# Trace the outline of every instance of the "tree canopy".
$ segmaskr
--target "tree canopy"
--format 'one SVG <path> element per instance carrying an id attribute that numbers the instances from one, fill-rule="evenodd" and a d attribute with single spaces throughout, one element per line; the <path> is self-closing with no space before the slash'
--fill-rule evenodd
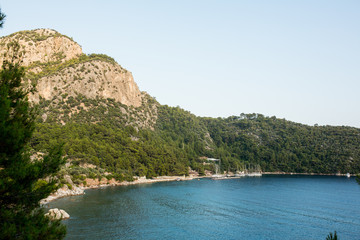
<path id="1" fill-rule="evenodd" d="M 22 88 L 22 80 L 24 76 L 24 68 L 19 65 L 19 60 L 15 53 L 8 61 L 4 61 L 0 74 L 0 239 L 60 239 L 65 236 L 66 230 L 64 226 L 58 221 L 51 221 L 45 216 L 43 211 L 40 207 L 39 201 L 47 196 L 57 188 L 55 180 L 51 176 L 56 173 L 63 162 L 61 146 L 57 145 L 48 150 L 49 153 L 39 158 L 31 158 L 30 149 L 28 144 L 32 136 L 35 126 L 34 122 L 36 117 L 35 110 L 30 105 L 27 97 L 30 92 L 34 90 L 32 87 L 26 88 Z M 0 26 L 3 26 L 4 14 L 0 13 L 0 17 L 1 21 Z M 12 46 L 16 53 L 17 45 L 15 42 Z M 47 181 L 43 180 L 47 177 Z"/>

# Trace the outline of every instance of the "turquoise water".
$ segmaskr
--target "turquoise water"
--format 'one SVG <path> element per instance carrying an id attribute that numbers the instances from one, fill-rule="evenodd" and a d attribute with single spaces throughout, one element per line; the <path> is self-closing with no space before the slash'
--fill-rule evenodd
<path id="1" fill-rule="evenodd" d="M 172 182 L 127 186 L 110 187 L 102 189 L 87 190 L 85 195 L 60 199 L 51 203 L 49 207 L 57 207 L 63 209 L 69 213 L 72 218 L 64 221 L 68 228 L 67 239 L 325 239 L 329 232 L 336 230 L 341 240 L 352 239 L 360 239 L 360 187 L 353 178 L 320 176 L 264 176 L 256 178 L 246 178 L 227 180 L 215 180 L 206 179 L 178 182 Z"/>

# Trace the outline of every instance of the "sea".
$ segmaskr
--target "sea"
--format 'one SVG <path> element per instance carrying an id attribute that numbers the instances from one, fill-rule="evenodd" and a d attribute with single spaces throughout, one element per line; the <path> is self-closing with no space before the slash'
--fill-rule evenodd
<path id="1" fill-rule="evenodd" d="M 278 175 L 264 175 L 260 177 L 245 177 L 237 179 L 214 180 L 208 179 L 195 179 L 190 181 L 166 182 L 125 186 L 118 186 L 87 190 L 85 195 L 62 198 L 50 203 L 47 207 L 64 209 L 71 217 L 63 222 L 67 227 L 67 239 L 218 239 L 245 239 L 249 240 L 280 239 L 325 239 L 329 233 L 336 231 L 340 240 L 360 239 L 360 187 L 353 177 Z"/>

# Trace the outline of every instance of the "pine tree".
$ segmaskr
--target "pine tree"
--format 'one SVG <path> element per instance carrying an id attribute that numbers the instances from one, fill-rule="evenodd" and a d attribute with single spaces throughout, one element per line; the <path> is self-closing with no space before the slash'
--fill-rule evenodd
<path id="1" fill-rule="evenodd" d="M 52 176 L 59 170 L 61 164 L 63 164 L 62 151 L 60 145 L 50 150 L 48 154 L 39 160 L 30 158 L 29 143 L 35 127 L 35 119 L 36 115 L 34 110 L 28 102 L 28 94 L 35 89 L 31 87 L 26 88 L 22 87 L 22 80 L 24 77 L 24 68 L 20 66 L 19 61 L 17 61 L 16 54 L 12 54 L 9 59 L 3 63 L 0 75 L 0 239 L 61 239 L 65 236 L 66 230 L 65 226 L 61 225 L 60 221 L 51 221 L 44 215 L 44 211 L 41 209 L 39 201 L 47 196 L 56 189 L 56 182 Z M 0 28 L 3 25 L 5 16 L 0 10 Z M 16 53 L 18 46 L 17 44 L 12 44 L 12 53 Z"/>
<path id="2" fill-rule="evenodd" d="M 327 240 L 338 240 L 337 234 L 335 230 L 334 235 L 330 232 L 326 239 Z"/>

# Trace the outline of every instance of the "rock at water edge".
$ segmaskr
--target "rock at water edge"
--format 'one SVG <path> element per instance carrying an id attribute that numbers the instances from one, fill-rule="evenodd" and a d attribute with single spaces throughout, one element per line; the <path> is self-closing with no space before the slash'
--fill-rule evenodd
<path id="1" fill-rule="evenodd" d="M 44 215 L 50 218 L 51 220 L 55 220 L 66 219 L 70 218 L 70 215 L 63 210 L 62 209 L 54 208 L 55 209 L 51 209 Z"/>

